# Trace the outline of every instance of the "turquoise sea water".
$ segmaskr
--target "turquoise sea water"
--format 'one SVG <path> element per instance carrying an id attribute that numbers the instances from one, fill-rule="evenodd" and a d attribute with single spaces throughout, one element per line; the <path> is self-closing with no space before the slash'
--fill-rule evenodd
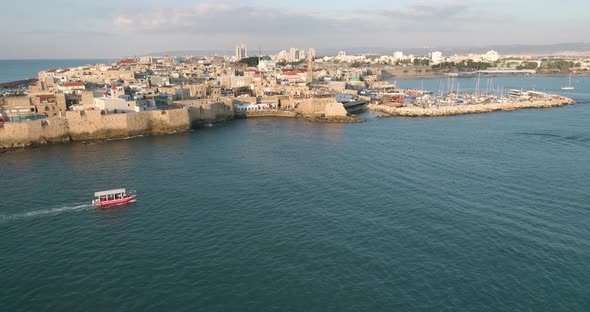
<path id="1" fill-rule="evenodd" d="M 99 311 L 472 311 L 587 311 L 590 306 L 590 179 L 590 105 L 582 104 L 555 109 L 531 110 L 438 118 L 376 118 L 370 113 L 363 115 L 369 121 L 359 124 L 317 124 L 288 119 L 262 119 L 238 120 L 186 133 L 84 144 L 80 143 L 44 146 L 0 155 L 2 178 L 0 186 L 0 299 L 2 310 Z M 139 202 L 112 210 L 96 210 L 89 205 L 94 191 L 120 187 L 137 189 Z M 537 78 L 528 80 L 496 79 L 507 87 L 535 83 L 539 89 L 558 89 L 564 78 Z M 579 102 L 590 102 L 590 80 L 581 79 L 572 94 Z M 422 81 L 399 81 L 402 87 L 419 87 Z M 441 85 L 434 79 L 423 84 Z"/>
<path id="2" fill-rule="evenodd" d="M 70 67 L 76 67 L 90 64 L 105 63 L 111 62 L 111 60 L 103 59 L 51 59 L 47 60 L 0 60 L 0 83 L 21 80 L 31 78 L 37 78 L 38 72 L 51 69 L 64 69 Z"/>

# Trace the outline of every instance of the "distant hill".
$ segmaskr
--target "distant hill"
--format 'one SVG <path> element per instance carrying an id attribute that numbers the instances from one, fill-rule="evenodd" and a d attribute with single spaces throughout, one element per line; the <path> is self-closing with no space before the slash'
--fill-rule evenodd
<path id="1" fill-rule="evenodd" d="M 344 51 L 348 54 L 367 54 L 390 55 L 396 50 L 403 51 L 404 54 L 425 55 L 433 51 L 441 51 L 445 55 L 475 53 L 484 53 L 490 50 L 494 50 L 504 55 L 509 54 L 556 55 L 590 55 L 590 43 L 562 43 L 558 44 L 534 45 L 517 44 L 513 45 L 464 46 L 462 47 L 436 47 L 414 48 L 403 48 L 397 47 L 393 48 L 383 47 L 346 47 L 317 49 L 317 56 L 332 55 L 336 55 L 340 51 Z M 180 51 L 173 51 L 152 53 L 145 55 L 156 56 L 184 56 L 188 55 L 197 56 L 207 56 L 218 55 L 227 56 L 235 54 L 230 50 L 182 50 Z M 281 50 L 265 50 L 264 54 L 276 54 Z M 254 51 L 250 55 L 254 55 L 258 52 Z M 291 47 L 285 47 L 286 50 Z"/>
<path id="2" fill-rule="evenodd" d="M 235 54 L 229 50 L 180 50 L 178 51 L 171 51 L 151 53 L 145 54 L 145 56 L 168 56 L 172 57 L 189 56 L 212 56 L 216 55 L 225 56 Z"/>
<path id="3" fill-rule="evenodd" d="M 544 55 L 576 55 L 585 54 L 590 55 L 590 43 L 564 43 L 560 44 L 536 45 L 504 45 L 449 47 L 406 48 L 360 47 L 333 49 L 318 49 L 318 55 L 336 55 L 341 49 L 348 54 L 360 54 L 364 53 L 384 55 L 390 55 L 397 50 L 404 52 L 404 54 L 425 55 L 433 51 L 440 51 L 445 55 L 475 53 L 484 53 L 491 50 L 497 51 L 501 54 L 521 54 Z"/>

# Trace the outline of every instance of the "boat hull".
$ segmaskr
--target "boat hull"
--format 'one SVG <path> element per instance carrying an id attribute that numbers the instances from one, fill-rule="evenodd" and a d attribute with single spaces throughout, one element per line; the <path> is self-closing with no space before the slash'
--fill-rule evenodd
<path id="1" fill-rule="evenodd" d="M 94 203 L 97 208 L 103 208 L 112 206 L 121 205 L 134 202 L 136 201 L 136 195 L 133 195 L 125 198 L 108 201 L 98 202 Z"/>
<path id="2" fill-rule="evenodd" d="M 353 113 L 361 111 L 366 109 L 368 105 L 369 101 L 360 99 L 354 101 L 342 103 L 347 113 Z"/>

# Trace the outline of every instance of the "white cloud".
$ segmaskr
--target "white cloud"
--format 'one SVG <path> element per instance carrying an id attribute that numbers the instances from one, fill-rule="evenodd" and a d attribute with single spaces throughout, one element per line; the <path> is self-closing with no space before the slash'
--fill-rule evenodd
<path id="1" fill-rule="evenodd" d="M 412 19 L 446 19 L 455 17 L 463 14 L 470 10 L 472 7 L 465 2 L 461 1 L 450 2 L 444 3 L 428 1 L 419 1 L 410 4 L 406 7 L 385 9 L 381 11 L 381 15 L 395 18 Z"/>
<path id="2" fill-rule="evenodd" d="M 209 4 L 201 4 L 191 8 L 173 9 L 155 9 L 140 11 L 128 11 L 115 17 L 112 22 L 116 25 L 133 31 L 148 32 L 188 32 L 198 34 L 214 33 L 219 34 L 237 34 L 241 33 L 267 35 L 304 34 L 319 32 L 331 32 L 352 30 L 350 21 L 317 15 L 311 15 L 306 12 L 291 11 L 274 8 L 257 8 L 245 5 L 225 4 Z M 362 24 L 357 24 L 354 29 L 363 29 Z"/>

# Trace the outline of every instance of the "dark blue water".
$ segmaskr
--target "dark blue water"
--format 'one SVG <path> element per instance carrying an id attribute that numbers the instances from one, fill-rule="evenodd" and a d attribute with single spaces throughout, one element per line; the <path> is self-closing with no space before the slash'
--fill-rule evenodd
<path id="1" fill-rule="evenodd" d="M 265 311 L 587 311 L 590 306 L 590 179 L 590 106 L 584 104 L 559 108 L 437 118 L 401 118 L 379 119 L 367 114 L 368 122 L 359 124 L 317 124 L 288 119 L 256 119 L 235 121 L 187 133 L 87 144 L 51 145 L 0 155 L 2 178 L 0 188 L 0 300 L 3 310 L 62 311 L 146 310 Z M 100 211 L 89 206 L 94 191 L 120 187 L 137 189 L 140 201 L 119 209 Z M 590 101 L 588 84 L 575 90 L 580 101 Z"/>
<path id="2" fill-rule="evenodd" d="M 111 62 L 111 60 L 103 59 L 51 59 L 43 60 L 39 59 L 37 60 L 31 59 L 33 60 L 0 60 L 0 83 L 21 80 L 31 78 L 37 78 L 38 72 L 51 69 L 63 69 L 71 67 L 75 67 L 92 64 L 107 63 Z"/>

